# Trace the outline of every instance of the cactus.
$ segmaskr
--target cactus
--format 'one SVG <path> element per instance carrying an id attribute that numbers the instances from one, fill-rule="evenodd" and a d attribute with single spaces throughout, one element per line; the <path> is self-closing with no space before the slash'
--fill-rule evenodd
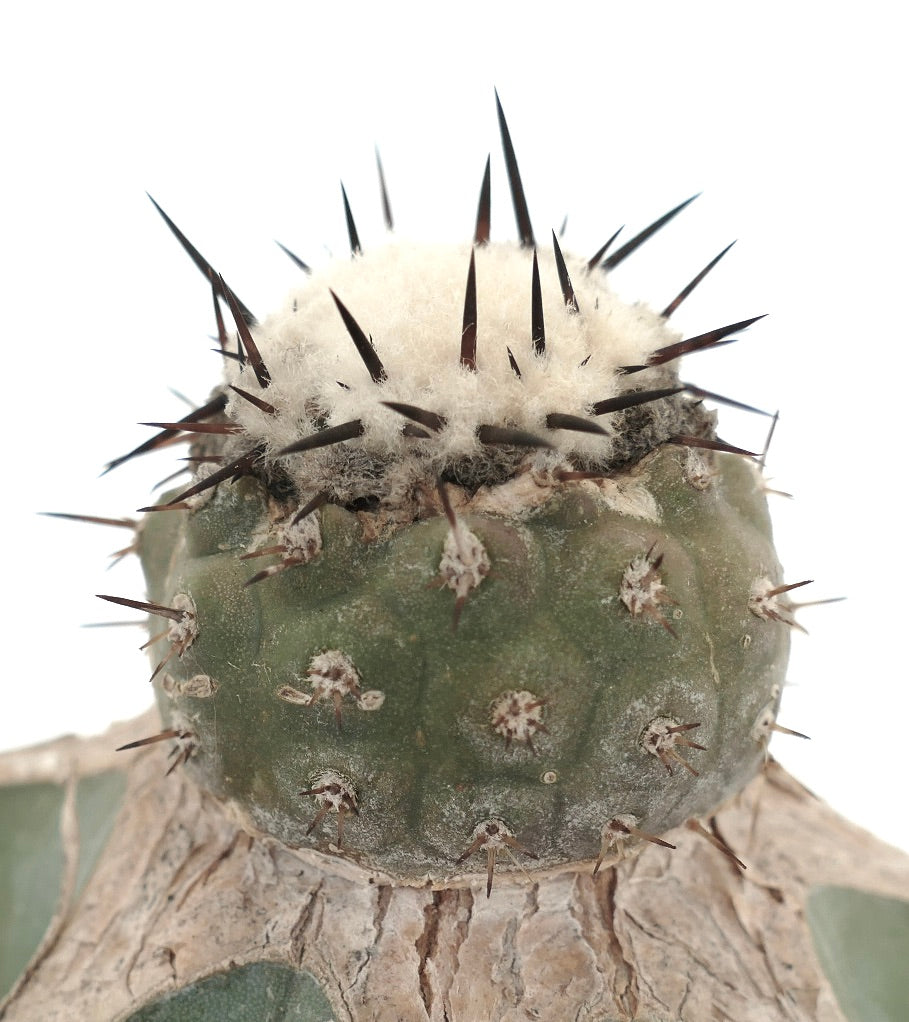
<path id="1" fill-rule="evenodd" d="M 668 317 L 617 299 L 606 277 L 654 228 L 614 250 L 583 261 L 564 254 L 555 232 L 545 250 L 536 246 L 508 128 L 498 107 L 520 244 L 492 242 L 487 174 L 471 246 L 395 244 L 363 252 L 348 205 L 351 258 L 331 261 L 291 294 L 282 310 L 258 324 L 221 278 L 203 264 L 216 300 L 233 316 L 237 341 L 219 325 L 226 380 L 189 422 L 152 424 L 167 438 L 190 436 L 195 479 L 146 511 L 137 544 L 148 582 L 148 604 L 105 596 L 151 612 L 154 688 L 177 763 L 233 810 L 249 830 L 340 856 L 400 882 L 452 885 L 488 864 L 487 894 L 496 860 L 509 871 L 593 862 L 715 810 L 760 769 L 784 678 L 790 624 L 776 608 L 786 589 L 771 540 L 760 469 L 741 451 L 719 441 L 699 388 L 679 382 L 679 356 L 716 346 L 756 322 L 751 318 L 684 339 Z"/>
<path id="2" fill-rule="evenodd" d="M 150 617 L 151 678 L 162 722 L 158 731 L 122 744 L 216 814 L 202 845 L 233 833 L 180 899 L 194 897 L 243 841 L 270 849 L 362 891 L 408 891 L 426 899 L 426 931 L 409 942 L 420 954 L 419 991 L 426 1017 L 442 1017 L 427 968 L 444 914 L 473 911 L 472 890 L 507 907 L 527 885 L 576 884 L 615 896 L 615 867 L 643 849 L 671 857 L 683 841 L 739 876 L 746 866 L 714 817 L 765 768 L 783 686 L 795 605 L 773 547 L 760 456 L 720 440 L 704 401 L 729 402 L 679 378 L 679 359 L 726 344 L 762 317 L 752 317 L 685 338 L 672 328 L 671 314 L 721 257 L 712 261 L 660 313 L 618 299 L 607 274 L 690 203 L 686 200 L 622 245 L 613 237 L 590 259 L 563 253 L 559 235 L 537 247 L 507 123 L 497 109 L 519 243 L 494 242 L 490 235 L 490 168 L 486 164 L 472 242 L 461 246 L 397 243 L 364 252 L 344 193 L 351 256 L 314 270 L 289 253 L 310 278 L 261 324 L 160 207 L 156 207 L 211 289 L 224 376 L 206 403 L 178 422 L 154 422 L 154 438 L 108 466 L 176 442 L 188 441 L 192 479 L 143 511 L 132 546 L 143 562 L 148 593 L 101 597 Z M 360 1015 L 312 962 L 309 909 L 290 932 L 297 959 L 318 975 L 339 1018 L 406 1017 L 390 1002 L 372 1001 Z M 375 919 L 407 903 L 407 894 L 379 893 Z M 633 1018 L 639 1000 L 617 992 L 613 1009 Z M 145 746 L 168 746 L 167 766 Z M 394 226 L 382 177 L 385 223 Z M 352 913 L 357 894 L 336 895 Z"/>

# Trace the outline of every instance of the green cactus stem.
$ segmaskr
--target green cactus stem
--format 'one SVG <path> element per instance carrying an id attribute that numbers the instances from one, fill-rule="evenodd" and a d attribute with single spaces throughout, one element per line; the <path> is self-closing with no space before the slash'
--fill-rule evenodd
<path id="1" fill-rule="evenodd" d="M 136 541 L 148 583 L 148 600 L 104 597 L 152 615 L 152 678 L 165 727 L 142 742 L 174 741 L 170 770 L 183 767 L 253 832 L 337 856 L 400 883 L 442 885 L 474 882 L 484 852 L 506 870 L 599 864 L 618 834 L 622 848 L 714 811 L 761 769 L 784 681 L 791 623 L 782 571 L 773 549 L 760 468 L 749 453 L 719 440 L 701 390 L 678 379 L 679 358 L 724 343 L 759 316 L 682 338 L 668 319 L 703 273 L 661 314 L 620 300 L 608 285 L 609 272 L 689 203 L 683 203 L 615 251 L 583 260 L 564 252 L 554 231 L 546 250 L 536 246 L 508 126 L 497 108 L 520 244 L 491 241 L 488 177 L 484 181 L 472 245 L 391 244 L 364 252 L 344 194 L 352 258 L 329 261 L 261 325 L 158 207 L 212 286 L 226 377 L 206 405 L 179 422 L 149 423 L 163 432 L 132 455 L 182 436 L 189 440 L 195 479 L 146 511 Z M 233 340 L 224 327 L 223 304 L 237 329 Z"/>
<path id="2" fill-rule="evenodd" d="M 604 828 L 617 815 L 632 814 L 642 829 L 658 834 L 715 809 L 760 769 L 767 746 L 755 723 L 777 704 L 790 640 L 785 623 L 756 618 L 749 603 L 755 579 L 780 571 L 770 540 L 760 476 L 746 460 L 729 454 L 716 455 L 716 478 L 703 490 L 686 481 L 686 451 L 665 445 L 605 490 L 595 481 L 535 481 L 536 507 L 504 515 L 507 483 L 458 500 L 455 531 L 442 512 L 384 532 L 374 514 L 326 504 L 303 521 L 315 520 L 307 562 L 251 585 L 243 553 L 271 543 L 295 514 L 296 504 L 278 505 L 257 479 L 221 487 L 197 510 L 149 516 L 140 545 L 152 601 L 183 611 L 156 647 L 185 646 L 157 675 L 156 688 L 166 727 L 193 736 L 186 769 L 244 818 L 252 830 L 340 854 L 402 880 L 448 884 L 477 862 L 457 858 L 485 819 L 501 819 L 545 867 L 596 858 Z M 325 786 L 328 775 L 344 778 L 345 795 L 299 795 Z M 465 605 L 453 629 L 459 581 L 467 576 Z M 343 848 L 335 830 L 346 817 Z M 626 510 L 635 497 L 641 517 Z"/>
<path id="3" fill-rule="evenodd" d="M 87 519 L 133 528 L 148 591 L 102 598 L 149 617 L 150 680 L 160 716 L 118 747 L 131 779 L 114 839 L 72 919 L 59 914 L 53 939 L 0 1010 L 0 1017 L 129 1019 L 210 1017 L 236 1001 L 277 1018 L 330 1009 L 339 1022 L 475 1022 L 479 1019 L 778 1019 L 839 1017 L 807 943 L 803 911 L 809 876 L 834 884 L 861 858 L 862 840 L 847 833 L 842 860 L 796 846 L 796 816 L 838 841 L 844 830 L 772 764 L 766 748 L 777 718 L 797 606 L 773 546 L 760 456 L 720 439 L 705 399 L 748 407 L 680 380 L 679 360 L 729 343 L 761 316 L 680 335 L 670 318 L 719 255 L 659 313 L 616 296 L 608 275 L 691 203 L 689 198 L 626 241 L 583 259 L 535 236 L 503 108 L 497 111 L 519 242 L 493 241 L 488 163 L 471 240 L 462 245 L 394 242 L 364 250 L 346 193 L 342 194 L 351 255 L 313 268 L 289 252 L 308 279 L 261 323 L 162 210 L 156 207 L 211 289 L 224 372 L 207 402 L 178 421 L 152 422 L 153 438 L 109 465 L 176 443 L 187 443 L 191 476 L 137 520 Z M 904 863 L 877 886 L 890 896 L 906 876 Z M 382 175 L 384 221 L 393 227 Z"/>

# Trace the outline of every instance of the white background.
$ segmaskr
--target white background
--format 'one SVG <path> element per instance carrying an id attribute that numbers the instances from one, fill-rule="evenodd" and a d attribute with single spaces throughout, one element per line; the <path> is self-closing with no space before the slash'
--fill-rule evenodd
<path id="1" fill-rule="evenodd" d="M 811 637 L 797 636 L 780 722 L 813 735 L 811 743 L 778 735 L 772 751 L 814 790 L 879 835 L 909 848 L 905 793 L 907 724 L 905 507 L 903 501 L 906 261 L 905 59 L 893 4 L 557 4 L 536 15 L 522 4 L 343 4 L 314 16 L 310 4 L 6 4 L 2 18 L 2 286 L 5 640 L 0 749 L 71 731 L 92 732 L 144 708 L 151 699 L 139 628 L 87 630 L 80 624 L 130 617 L 93 599 L 97 591 L 142 597 L 143 585 L 131 560 L 105 571 L 105 554 L 128 541 L 128 533 L 37 517 L 43 509 L 119 516 L 153 500 L 149 487 L 174 469 L 173 455 L 138 462 L 98 479 L 103 463 L 148 437 L 139 420 L 179 418 L 187 410 L 169 386 L 202 403 L 217 372 L 209 291 L 143 195 L 151 192 L 254 311 L 263 316 L 299 274 L 271 241 L 276 237 L 313 263 L 347 247 L 337 182 L 344 178 L 365 246 L 382 238 L 372 145 L 380 144 L 400 233 L 455 239 L 471 231 L 483 162 L 493 152 L 493 236 L 514 238 L 492 99 L 496 85 L 510 122 L 538 239 L 569 214 L 564 246 L 588 256 L 623 222 L 627 237 L 695 191 L 703 196 L 613 276 L 621 293 L 661 306 L 734 237 L 739 243 L 673 318 L 686 335 L 769 311 L 737 344 L 689 360 L 682 377 L 782 414 L 768 465 L 773 484 L 796 495 L 772 500 L 787 580 L 815 579 L 804 598 L 846 595 L 847 601 L 800 613 Z M 761 444 L 766 421 L 722 411 L 721 436 L 743 446 Z"/>

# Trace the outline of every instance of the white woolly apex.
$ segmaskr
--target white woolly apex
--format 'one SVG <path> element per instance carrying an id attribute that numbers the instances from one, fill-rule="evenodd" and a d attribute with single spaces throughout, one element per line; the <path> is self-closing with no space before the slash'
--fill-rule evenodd
<path id="1" fill-rule="evenodd" d="M 538 251 L 546 352 L 535 354 L 531 325 L 532 252 L 511 243 L 473 247 L 476 267 L 476 372 L 460 363 L 470 245 L 392 243 L 349 259 L 331 261 L 289 297 L 284 308 L 252 331 L 272 381 L 265 390 L 257 383 L 252 367 L 228 359 L 227 381 L 265 399 L 278 413 L 272 415 L 232 392 L 227 412 L 269 456 L 320 429 L 359 420 L 365 429 L 355 448 L 382 462 L 405 460 L 415 441 L 401 434 L 406 420 L 382 402 L 408 403 L 443 417 L 445 424 L 426 445 L 429 470 L 481 452 L 476 427 L 487 424 L 529 431 L 546 439 L 561 454 L 604 460 L 612 453 L 611 413 L 592 420 L 608 432 L 606 436 L 546 427 L 549 413 L 590 416 L 592 404 L 652 384 L 638 375 L 628 377 L 618 372 L 621 366 L 644 365 L 652 352 L 680 339 L 661 316 L 642 305 L 629 305 L 615 298 L 600 271 L 588 272 L 585 261 L 564 257 L 581 312 L 570 311 L 562 296 L 554 255 L 547 249 Z M 386 377 L 377 383 L 356 347 L 332 294 L 336 295 L 370 341 Z M 282 464 L 300 480 L 318 475 L 323 451 L 283 457 Z M 521 373 L 518 377 L 509 359 L 509 348 Z"/>

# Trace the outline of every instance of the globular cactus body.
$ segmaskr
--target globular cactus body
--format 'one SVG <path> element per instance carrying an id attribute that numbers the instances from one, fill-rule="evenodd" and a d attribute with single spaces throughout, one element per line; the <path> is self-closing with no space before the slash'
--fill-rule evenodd
<path id="1" fill-rule="evenodd" d="M 711 813 L 759 770 L 774 719 L 788 655 L 788 624 L 760 609 L 782 585 L 758 465 L 717 439 L 697 388 L 678 382 L 677 357 L 721 342 L 752 319 L 684 340 L 661 314 L 620 301 L 608 288 L 601 259 L 584 262 L 535 248 L 507 131 L 501 122 L 522 244 L 489 243 L 488 193 L 484 187 L 473 247 L 392 245 L 364 255 L 350 218 L 352 259 L 332 262 L 292 295 L 284 311 L 258 326 L 222 281 L 208 271 L 218 303 L 235 314 L 237 346 L 221 328 L 227 379 L 195 419 L 162 427 L 192 431 L 197 480 L 149 511 L 138 535 L 152 613 L 169 621 L 152 646 L 157 697 L 179 763 L 232 808 L 247 828 L 339 856 L 399 882 L 451 886 L 504 861 L 504 869 L 577 867 Z"/>
<path id="2" fill-rule="evenodd" d="M 761 710 L 778 692 L 788 643 L 785 626 L 758 620 L 747 607 L 755 574 L 775 566 L 753 470 L 729 456 L 708 491 L 696 490 L 683 478 L 684 453 L 659 451 L 637 469 L 661 511 L 659 523 L 636 519 L 609 507 L 595 487 L 562 486 L 535 512 L 513 517 L 478 513 L 458 518 L 488 551 L 492 575 L 476 588 L 453 631 L 451 592 L 432 588 L 449 527 L 439 515 L 365 543 L 356 513 L 328 504 L 321 513 L 322 552 L 304 567 L 244 588 L 249 571 L 238 558 L 261 532 L 267 507 L 258 483 L 240 483 L 183 519 L 177 536 L 162 515 L 146 525 L 143 546 L 153 599 L 171 603 L 175 594 L 192 595 L 199 633 L 180 661 L 168 664 L 160 698 L 166 722 L 197 735 L 191 768 L 208 788 L 236 803 L 253 825 L 292 844 L 336 842 L 335 813 L 307 835 L 318 805 L 298 793 L 332 770 L 349 781 L 359 814 L 345 826 L 345 854 L 402 877 L 448 880 L 476 824 L 497 817 L 546 865 L 596 857 L 603 827 L 615 814 L 633 814 L 644 831 L 658 833 L 714 808 L 754 773 L 765 751 L 752 732 Z M 632 563 L 657 546 L 663 555 L 660 570 L 672 603 L 654 608 L 671 623 L 674 634 L 644 613 L 634 616 L 621 601 L 620 586 Z M 707 749 L 689 751 L 666 737 L 647 748 L 647 726 L 662 719 L 701 726 L 686 735 Z M 318 668 L 333 652 L 340 677 L 335 686 Z M 190 684 L 201 675 L 212 680 L 199 696 Z M 699 774 L 696 778 L 672 754 L 682 755 Z M 210 536 L 226 538 L 215 550 Z"/>

